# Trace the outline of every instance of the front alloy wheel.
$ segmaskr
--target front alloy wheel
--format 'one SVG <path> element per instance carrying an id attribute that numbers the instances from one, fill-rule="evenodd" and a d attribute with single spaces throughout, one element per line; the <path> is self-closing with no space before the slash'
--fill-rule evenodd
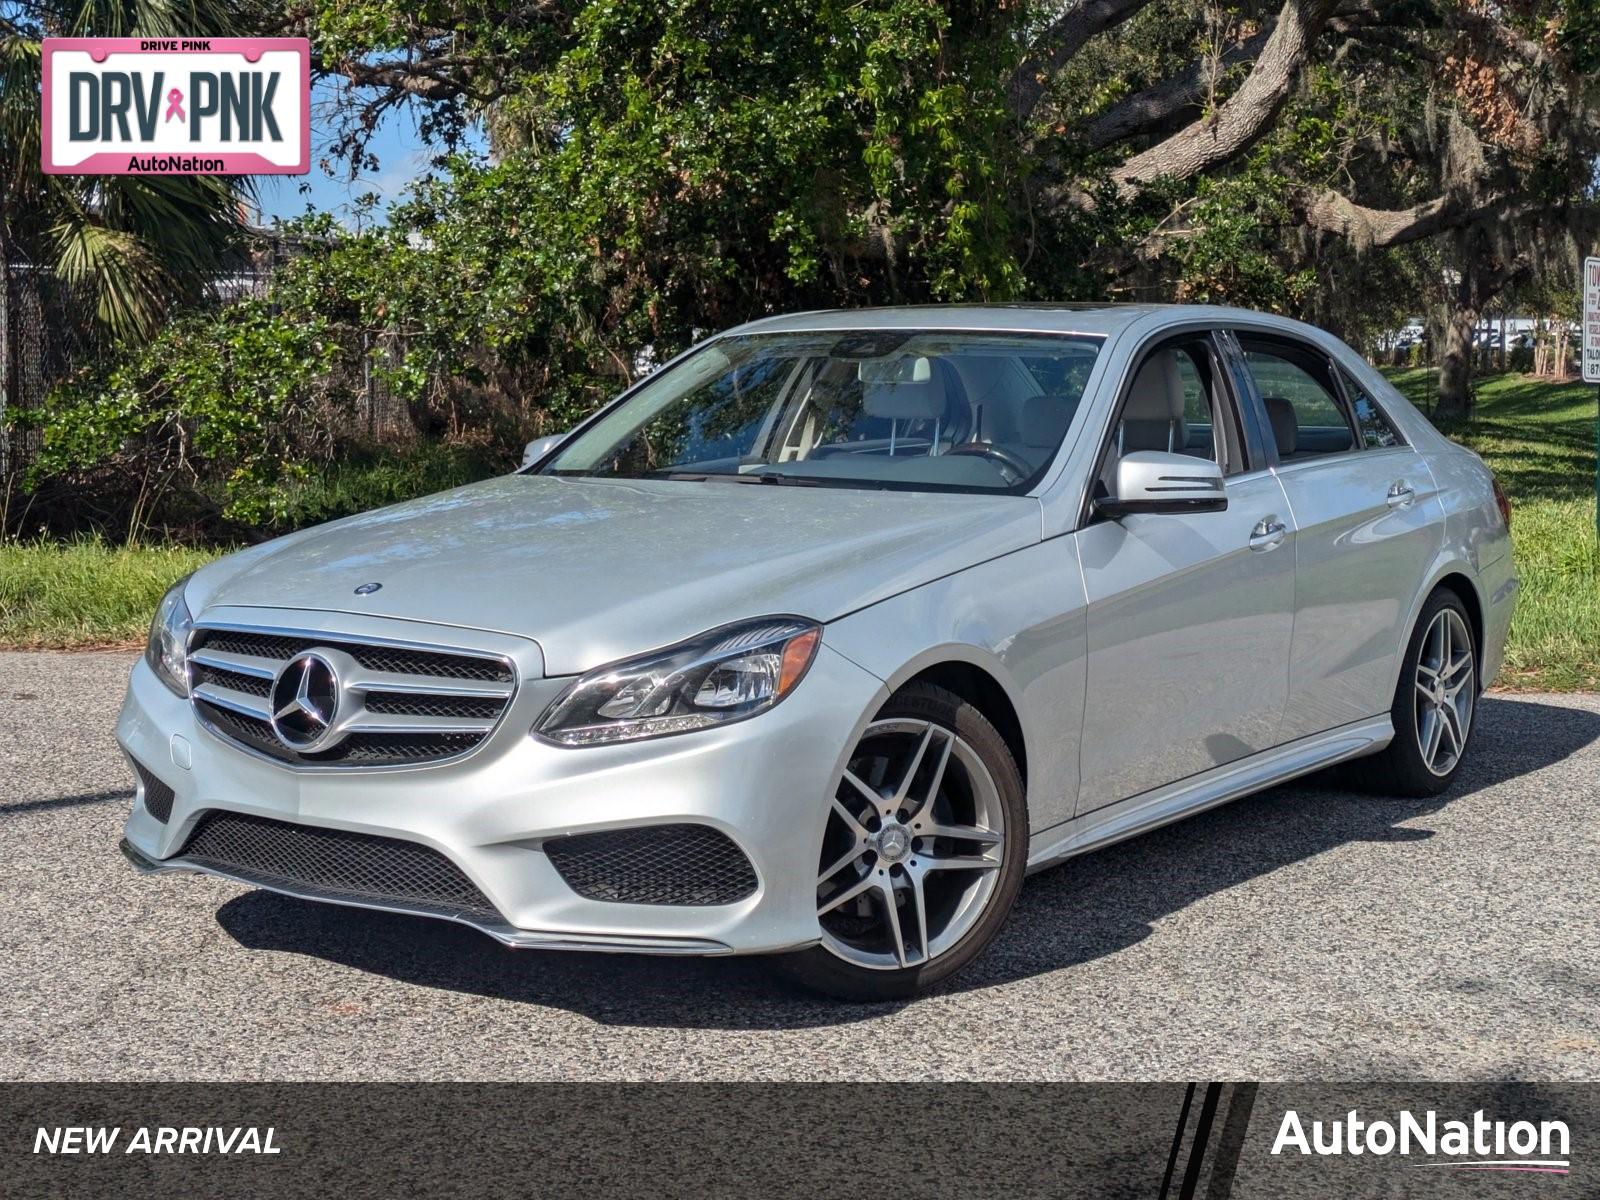
<path id="1" fill-rule="evenodd" d="M 808 987 L 851 999 L 885 999 L 909 995 L 963 967 L 988 943 L 1013 904 L 1025 866 L 1027 823 L 1019 774 L 1004 741 L 977 709 L 942 689 L 921 685 L 898 694 L 863 732 L 832 794 L 818 867 L 816 895 L 820 946 L 785 960 L 788 967 Z"/>

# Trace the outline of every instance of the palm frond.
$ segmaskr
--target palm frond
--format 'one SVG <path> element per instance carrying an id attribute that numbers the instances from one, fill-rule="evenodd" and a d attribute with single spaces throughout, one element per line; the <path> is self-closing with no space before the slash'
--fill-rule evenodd
<path id="1" fill-rule="evenodd" d="M 51 232 L 54 243 L 53 267 L 60 281 L 92 299 L 95 319 L 119 339 L 147 340 L 159 327 L 175 289 L 159 258 L 135 234 L 82 220 L 60 222 Z"/>

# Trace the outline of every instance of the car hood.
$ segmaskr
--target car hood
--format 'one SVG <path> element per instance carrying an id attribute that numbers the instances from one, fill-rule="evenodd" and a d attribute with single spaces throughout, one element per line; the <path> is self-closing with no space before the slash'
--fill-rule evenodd
<path id="1" fill-rule="evenodd" d="M 305 530 L 224 559 L 197 574 L 188 596 L 196 614 L 213 605 L 338 611 L 499 631 L 537 640 L 550 675 L 571 674 L 674 642 L 728 621 L 789 613 L 826 621 L 941 576 L 1039 541 L 1041 506 L 1027 497 L 680 481 L 580 479 L 515 474 Z M 380 582 L 381 590 L 361 597 L 354 588 Z"/>

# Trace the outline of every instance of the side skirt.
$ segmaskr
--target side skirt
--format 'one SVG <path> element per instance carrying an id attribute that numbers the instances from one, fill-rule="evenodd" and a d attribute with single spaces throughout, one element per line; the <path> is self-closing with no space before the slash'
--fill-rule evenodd
<path id="1" fill-rule="evenodd" d="M 1030 873 L 1082 853 L 1088 852 L 1348 759 L 1380 751 L 1395 735 L 1389 716 L 1384 714 L 1299 740 L 1094 810 L 1034 837 L 1027 866 Z"/>

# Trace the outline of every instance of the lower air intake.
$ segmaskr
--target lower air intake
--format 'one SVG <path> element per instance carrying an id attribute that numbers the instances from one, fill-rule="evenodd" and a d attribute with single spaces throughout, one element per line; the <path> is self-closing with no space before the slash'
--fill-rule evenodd
<path id="1" fill-rule="evenodd" d="M 693 824 L 673 824 L 601 832 L 547 840 L 542 848 L 563 879 L 579 895 L 589 899 L 625 903 L 686 906 L 708 906 L 734 903 L 755 892 L 757 881 L 751 862 L 729 838 L 711 827 Z"/>
<path id="2" fill-rule="evenodd" d="M 493 905 L 455 864 L 433 848 L 404 840 L 281 821 L 212 809 L 202 815 L 180 858 L 245 881 L 280 888 L 315 898 L 365 903 L 499 923 L 502 919 Z"/>
<path id="3" fill-rule="evenodd" d="M 143 790 L 143 803 L 147 812 L 158 821 L 164 823 L 170 818 L 175 797 L 174 790 L 141 764 L 134 762 L 134 768 Z"/>

